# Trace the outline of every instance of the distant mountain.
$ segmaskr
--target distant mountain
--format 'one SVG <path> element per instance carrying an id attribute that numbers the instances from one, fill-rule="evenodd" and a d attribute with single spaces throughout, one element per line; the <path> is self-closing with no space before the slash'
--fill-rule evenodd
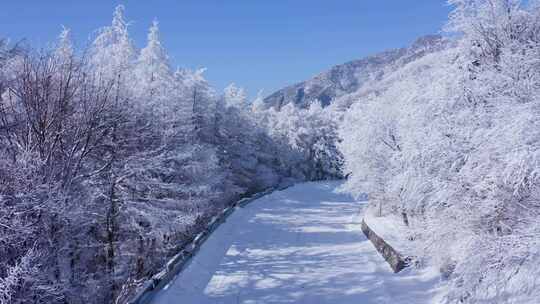
<path id="1" fill-rule="evenodd" d="M 328 106 L 337 98 L 358 91 L 364 84 L 381 79 L 385 74 L 394 70 L 429 53 L 443 49 L 447 44 L 442 36 L 438 35 L 429 35 L 420 38 L 413 43 L 410 47 L 391 50 L 336 66 L 327 71 L 321 73 L 313 78 L 303 82 L 286 87 L 268 96 L 264 101 L 268 107 L 275 107 L 279 109 L 286 104 L 293 103 L 301 108 L 306 108 L 313 102 L 317 100 L 321 102 L 323 106 Z"/>

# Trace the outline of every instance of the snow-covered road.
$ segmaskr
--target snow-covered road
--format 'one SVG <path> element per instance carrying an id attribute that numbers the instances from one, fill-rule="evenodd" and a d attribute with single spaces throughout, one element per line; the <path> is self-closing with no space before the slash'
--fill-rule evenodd
<path id="1" fill-rule="evenodd" d="M 436 275 L 432 272 L 421 273 L 414 270 L 406 270 L 396 276 L 361 232 L 361 213 L 365 203 L 357 201 L 346 195 L 334 193 L 340 182 L 320 182 L 302 184 L 261 198 L 244 208 L 239 209 L 221 226 L 208 239 L 186 269 L 154 297 L 153 303 L 172 304 L 238 304 L 300 303 L 311 304 L 337 304 L 430 303 L 435 293 Z"/>

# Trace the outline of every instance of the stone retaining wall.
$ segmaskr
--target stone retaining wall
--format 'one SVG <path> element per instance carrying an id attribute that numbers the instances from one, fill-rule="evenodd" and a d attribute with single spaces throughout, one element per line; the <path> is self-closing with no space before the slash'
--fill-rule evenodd
<path id="1" fill-rule="evenodd" d="M 372 243 L 377 250 L 383 257 L 387 262 L 395 273 L 399 272 L 408 266 L 408 258 L 404 257 L 396 250 L 379 236 L 370 228 L 363 219 L 361 227 L 363 232 L 366 236 Z"/>

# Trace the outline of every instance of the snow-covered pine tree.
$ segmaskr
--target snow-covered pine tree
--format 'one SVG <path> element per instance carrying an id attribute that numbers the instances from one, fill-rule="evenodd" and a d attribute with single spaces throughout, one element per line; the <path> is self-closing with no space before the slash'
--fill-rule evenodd
<path id="1" fill-rule="evenodd" d="M 138 98 L 145 99 L 146 103 L 151 103 L 157 108 L 154 110 L 163 110 L 163 103 L 167 103 L 171 97 L 174 84 L 172 77 L 173 77 L 169 61 L 169 57 L 161 42 L 160 37 L 158 24 L 157 20 L 154 20 L 148 34 L 147 45 L 141 50 L 135 65 L 134 73 L 138 86 L 133 88 Z"/>
<path id="2" fill-rule="evenodd" d="M 115 8 L 111 25 L 101 28 L 97 33 L 97 35 L 92 44 L 90 51 L 90 64 L 95 71 L 100 74 L 105 81 L 124 81 L 127 76 L 126 71 L 131 69 L 136 57 L 137 53 L 128 33 L 128 24 L 125 20 L 124 13 L 125 9 L 123 5 L 119 5 Z"/>

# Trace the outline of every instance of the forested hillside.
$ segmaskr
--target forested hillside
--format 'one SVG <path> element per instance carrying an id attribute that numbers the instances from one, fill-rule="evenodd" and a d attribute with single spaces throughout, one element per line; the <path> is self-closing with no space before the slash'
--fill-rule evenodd
<path id="1" fill-rule="evenodd" d="M 394 215 L 403 219 L 409 226 L 408 234 L 420 264 L 434 264 L 439 266 L 449 286 L 446 303 L 538 303 L 540 296 L 538 281 L 539 272 L 540 216 L 540 7 L 539 1 L 489 0 L 451 0 L 454 9 L 446 29 L 452 47 L 424 56 L 387 75 L 374 86 L 356 93 L 357 100 L 346 114 L 339 133 L 343 140 L 340 148 L 345 157 L 345 172 L 350 174 L 346 188 L 354 194 L 369 193 L 372 207 L 379 216 Z"/>
<path id="2" fill-rule="evenodd" d="M 241 89 L 231 85 L 220 95 L 203 78 L 203 70 L 173 69 L 159 35 L 158 22 L 149 28 L 147 45 L 139 51 L 130 38 L 123 7 L 119 6 L 114 13 L 112 24 L 98 30 L 88 50 L 74 49 L 68 29 L 64 28 L 53 48 L 37 51 L 26 45 L 1 43 L 0 55 L 0 303 L 109 303 L 125 301 L 141 282 L 160 269 L 165 261 L 195 235 L 211 216 L 243 195 L 296 181 L 339 177 L 339 159 L 329 159 L 328 149 L 335 151 L 335 122 L 317 107 L 305 112 L 292 109 L 286 114 L 252 106 Z M 323 128 L 316 132 L 313 123 Z M 310 115 L 312 119 L 305 121 L 303 115 Z"/>

